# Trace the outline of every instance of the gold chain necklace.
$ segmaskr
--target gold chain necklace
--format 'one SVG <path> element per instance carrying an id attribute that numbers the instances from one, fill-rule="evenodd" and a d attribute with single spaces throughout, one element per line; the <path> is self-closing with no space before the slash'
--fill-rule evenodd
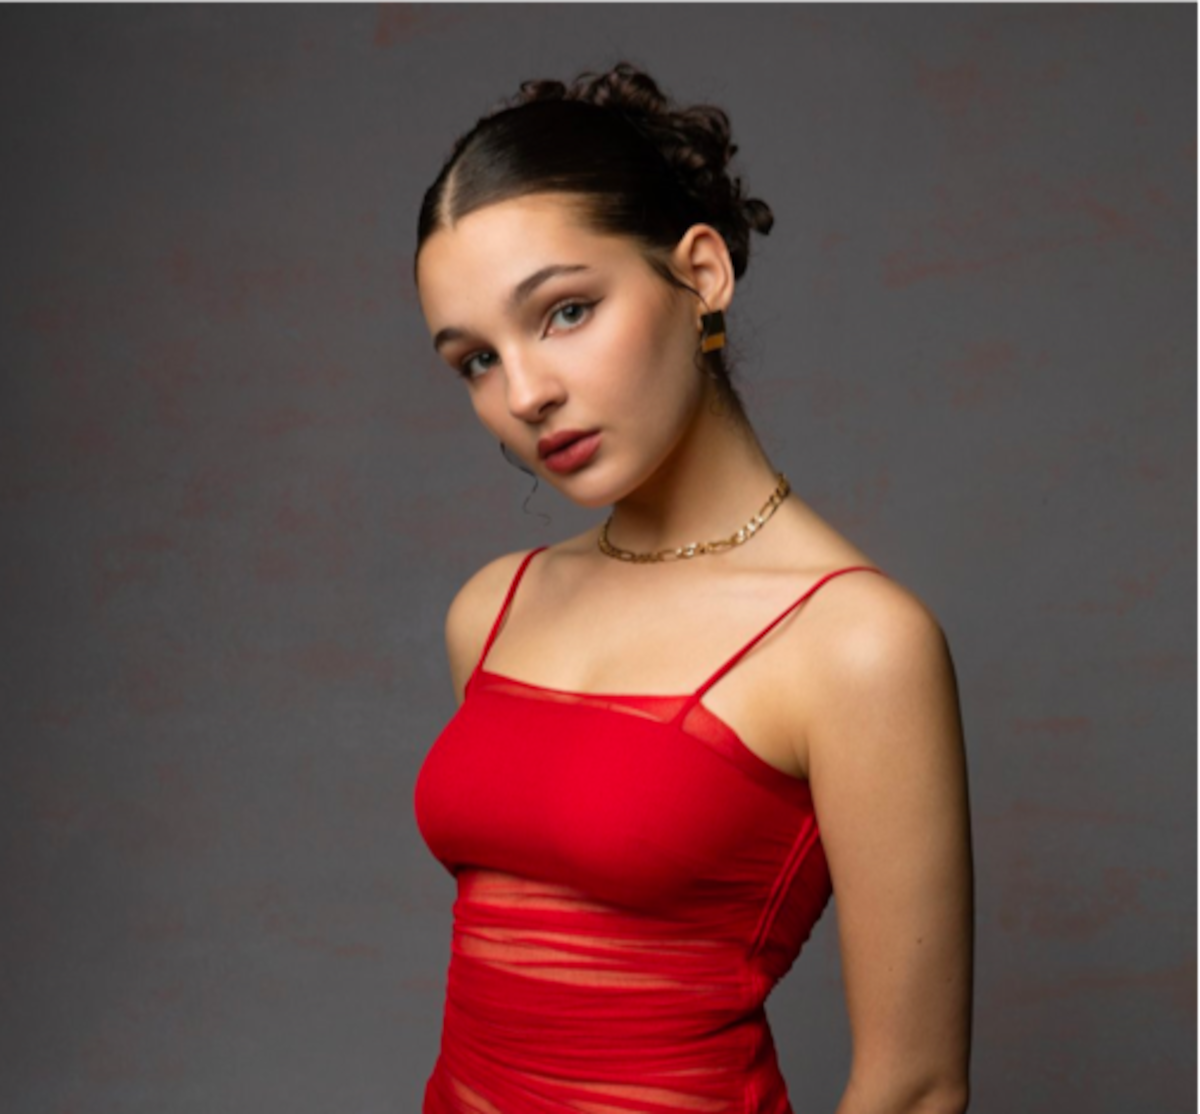
<path id="1" fill-rule="evenodd" d="M 759 511 L 748 523 L 729 537 L 709 542 L 694 542 L 685 546 L 648 553 L 637 553 L 614 546 L 608 539 L 608 529 L 616 512 L 611 513 L 603 525 L 598 540 L 599 549 L 608 556 L 627 562 L 648 563 L 691 558 L 698 555 L 720 552 L 743 543 L 755 534 L 772 515 L 791 489 L 784 473 L 777 473 L 778 485 L 767 501 Z"/>

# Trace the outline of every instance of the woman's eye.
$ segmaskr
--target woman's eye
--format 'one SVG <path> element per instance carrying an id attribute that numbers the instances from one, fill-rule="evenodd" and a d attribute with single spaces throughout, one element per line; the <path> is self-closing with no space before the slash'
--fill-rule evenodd
<path id="1" fill-rule="evenodd" d="M 551 312 L 550 318 L 552 323 L 557 317 L 566 329 L 575 329 L 585 321 L 595 305 L 599 304 L 599 298 L 594 301 L 566 301 Z M 465 379 L 478 379 L 497 359 L 495 352 L 474 352 L 458 363 L 458 372 Z"/>
<path id="2" fill-rule="evenodd" d="M 462 361 L 458 366 L 459 374 L 463 377 L 469 379 L 473 378 L 471 370 L 471 365 L 476 359 L 490 354 L 485 352 L 482 352 L 473 354 Z"/>
<path id="3" fill-rule="evenodd" d="M 596 303 L 589 303 L 575 301 L 564 304 L 556 308 L 551 315 L 552 318 L 571 309 L 588 310 Z M 582 320 L 586 318 L 586 314 L 575 318 L 570 324 L 577 324 Z"/>

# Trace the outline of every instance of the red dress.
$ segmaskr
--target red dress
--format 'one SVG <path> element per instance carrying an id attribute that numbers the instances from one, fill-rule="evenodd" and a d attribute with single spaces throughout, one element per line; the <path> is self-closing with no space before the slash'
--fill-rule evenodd
<path id="1" fill-rule="evenodd" d="M 525 570 L 542 545 L 523 558 L 456 712 L 427 755 L 414 789 L 417 823 L 431 851 L 456 878 L 457 891 L 440 1054 L 426 1087 L 422 1114 L 792 1114 L 763 1006 L 768 993 L 792 965 L 830 899 L 832 888 L 808 783 L 781 772 L 747 748 L 732 729 L 700 702 L 704 692 L 783 619 L 832 577 L 869 566 L 838 569 L 819 580 L 691 694 L 664 696 L 577 693 L 545 688 L 488 672 L 482 667 Z"/>

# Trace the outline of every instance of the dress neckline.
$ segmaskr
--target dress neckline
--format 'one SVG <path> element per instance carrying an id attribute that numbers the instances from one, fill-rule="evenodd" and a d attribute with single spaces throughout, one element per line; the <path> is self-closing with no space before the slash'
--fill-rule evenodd
<path id="1" fill-rule="evenodd" d="M 886 576 L 882 569 L 872 566 L 848 566 L 827 572 L 735 652 L 693 692 L 687 695 L 688 703 L 681 714 L 686 714 L 687 707 L 700 702 L 702 696 L 779 624 L 830 580 L 845 573 L 856 571 L 870 571 Z M 546 543 L 527 552 L 514 575 L 472 674 L 486 672 L 484 664 L 505 620 L 517 589 L 532 559 L 538 554 L 550 548 Z M 569 690 L 543 689 L 565 695 L 637 699 L 639 694 L 614 694 L 573 692 Z M 535 689 L 541 687 L 511 678 L 504 679 Z M 653 699 L 678 699 L 675 694 L 665 697 L 655 695 Z"/>
<path id="2" fill-rule="evenodd" d="M 539 685 L 485 669 L 480 665 L 468 685 L 465 699 L 471 699 L 474 679 L 482 677 L 532 690 L 564 696 L 615 703 L 644 701 L 681 703 L 680 711 L 668 719 L 654 721 L 664 727 L 674 727 L 690 738 L 696 738 L 684 729 L 680 721 L 686 717 L 685 711 L 697 707 L 726 737 L 726 744 L 719 751 L 752 777 L 772 787 L 781 788 L 790 795 L 811 797 L 811 788 L 808 777 L 800 778 L 788 773 L 771 763 L 751 748 L 734 728 L 693 693 L 659 694 L 629 694 L 605 692 L 586 692 Z M 609 711 L 601 706 L 592 710 Z"/>
<path id="3" fill-rule="evenodd" d="M 809 781 L 784 772 L 751 749 L 732 727 L 702 702 L 703 695 L 778 625 L 831 579 L 853 571 L 868 571 L 887 576 L 879 567 L 861 565 L 847 566 L 827 572 L 735 652 L 693 692 L 676 694 L 640 694 L 598 693 L 552 688 L 524 681 L 485 669 L 485 662 L 503 624 L 519 584 L 534 557 L 550 547 L 544 543 L 527 552 L 515 572 L 473 671 L 465 686 L 465 696 L 470 697 L 476 679 L 482 676 L 527 690 L 597 702 L 596 709 L 619 714 L 613 709 L 604 709 L 604 703 L 634 705 L 638 702 L 680 703 L 671 717 L 656 720 L 661 726 L 674 728 L 690 738 L 697 738 L 683 726 L 693 709 L 699 707 L 709 723 L 715 727 L 720 741 L 707 744 L 760 783 L 791 796 L 810 796 Z"/>

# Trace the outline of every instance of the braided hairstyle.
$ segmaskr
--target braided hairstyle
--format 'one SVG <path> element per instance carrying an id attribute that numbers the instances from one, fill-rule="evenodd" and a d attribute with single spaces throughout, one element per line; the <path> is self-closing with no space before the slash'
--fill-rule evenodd
<path id="1" fill-rule="evenodd" d="M 731 142 L 729 117 L 720 107 L 704 104 L 684 107 L 673 104 L 649 75 L 626 61 L 601 74 L 585 70 L 569 84 L 553 79 L 524 81 L 517 95 L 504 101 L 456 141 L 439 174 L 424 196 L 419 215 L 416 257 L 429 235 L 490 204 L 545 191 L 578 195 L 578 216 L 595 233 L 625 237 L 638 245 L 650 266 L 671 286 L 698 293 L 678 279 L 668 265 L 669 255 L 692 224 L 705 223 L 719 231 L 730 253 L 735 278 L 740 278 L 748 266 L 751 229 L 766 235 L 775 221 L 767 203 L 745 195 L 740 177 L 731 177 L 727 168 L 738 147 Z M 748 424 L 743 403 L 731 379 L 725 348 L 702 354 L 697 344 L 697 365 L 716 379 L 719 395 L 743 423 Z"/>

